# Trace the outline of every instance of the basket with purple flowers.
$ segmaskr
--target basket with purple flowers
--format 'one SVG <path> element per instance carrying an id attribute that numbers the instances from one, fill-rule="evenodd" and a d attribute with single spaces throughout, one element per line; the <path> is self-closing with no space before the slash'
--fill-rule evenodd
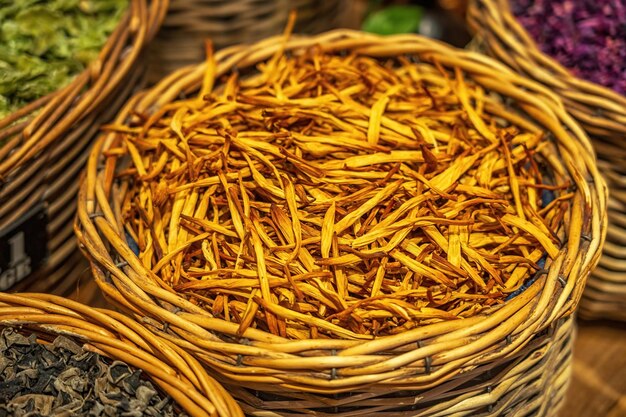
<path id="1" fill-rule="evenodd" d="M 593 140 L 599 166 L 608 181 L 611 193 L 607 239 L 600 264 L 589 281 L 581 305 L 581 314 L 590 318 L 602 317 L 626 320 L 626 183 L 626 153 L 622 143 L 626 135 L 626 2 L 617 0 L 471 0 L 466 17 L 475 34 L 478 45 L 485 52 L 497 58 L 516 71 L 546 86 L 563 101 L 566 110 L 577 119 Z"/>

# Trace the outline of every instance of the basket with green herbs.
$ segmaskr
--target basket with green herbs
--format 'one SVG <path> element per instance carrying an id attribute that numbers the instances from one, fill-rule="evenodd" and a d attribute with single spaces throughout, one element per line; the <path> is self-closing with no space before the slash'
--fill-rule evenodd
<path id="1" fill-rule="evenodd" d="M 626 320 L 626 215 L 626 155 L 623 144 L 626 134 L 626 5 L 623 1 L 603 0 L 470 0 L 466 19 L 476 35 L 476 46 L 519 73 L 544 85 L 562 100 L 565 108 L 591 136 L 600 168 L 610 187 L 609 222 L 607 240 L 601 261 L 588 283 L 580 310 L 582 316 L 590 318 L 608 318 Z"/>
<path id="2" fill-rule="evenodd" d="M 155 34 L 166 12 L 167 0 L 0 0 L 0 289 L 37 287 L 39 291 L 71 292 L 74 288 L 64 276 L 79 277 L 78 272 L 85 269 L 77 252 L 71 226 L 75 211 L 74 204 L 80 172 L 93 138 L 102 122 L 108 121 L 141 80 L 144 70 L 141 59 L 144 48 Z"/>
<path id="3" fill-rule="evenodd" d="M 37 0 L 15 1 L 3 0 L 0 4 L 0 19 L 3 23 L 0 30 L 0 64 L 3 71 L 0 88 L 0 119 L 28 104 L 66 85 L 96 59 L 100 50 L 117 25 L 128 4 L 128 0 L 105 0 L 97 2 L 64 1 L 56 0 L 42 2 Z"/>

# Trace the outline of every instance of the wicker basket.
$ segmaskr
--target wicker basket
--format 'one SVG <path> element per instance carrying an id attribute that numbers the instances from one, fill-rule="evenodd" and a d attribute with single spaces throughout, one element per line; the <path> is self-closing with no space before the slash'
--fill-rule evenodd
<path id="1" fill-rule="evenodd" d="M 259 416 L 327 415 L 332 412 L 342 416 L 441 415 L 554 415 L 550 401 L 559 402 L 567 376 L 568 336 L 571 327 L 565 324 L 577 305 L 587 277 L 599 259 L 606 222 L 606 187 L 597 170 L 589 140 L 562 107 L 561 102 L 542 87 L 519 76 L 494 60 L 415 35 L 382 37 L 344 30 L 307 38 L 293 38 L 284 45 L 289 54 L 315 45 L 327 51 L 347 52 L 377 57 L 408 56 L 448 68 L 459 67 L 467 77 L 534 117 L 554 136 L 564 171 L 572 182 L 576 203 L 571 206 L 565 231 L 568 243 L 531 286 L 499 308 L 492 308 L 471 318 L 426 325 L 396 335 L 379 337 L 369 341 L 336 338 L 293 341 L 254 328 L 237 335 L 238 324 L 217 319 L 157 281 L 130 249 L 119 227 L 120 202 L 128 187 L 113 180 L 129 159 L 109 150 L 118 146 L 115 132 L 100 137 L 93 149 L 79 195 L 76 230 L 82 249 L 90 259 L 96 282 L 110 299 L 140 320 L 151 317 L 154 331 L 198 357 L 224 380 L 247 412 Z M 116 119 L 121 123 L 133 114 L 147 115 L 176 98 L 198 91 L 206 65 L 181 69 L 151 90 L 135 96 Z M 216 53 L 217 75 L 250 67 L 273 56 L 283 43 L 282 38 L 271 38 L 250 46 L 235 46 Z M 532 363 L 544 354 L 564 359 Z"/>
<path id="2" fill-rule="evenodd" d="M 150 80 L 156 82 L 177 68 L 203 61 L 205 54 L 205 40 L 210 39 L 216 49 L 226 46 L 254 41 L 269 36 L 281 33 L 287 22 L 290 9 L 297 9 L 298 17 L 296 31 L 307 33 L 317 33 L 340 26 L 344 0 L 298 0 L 294 1 L 282 0 L 170 0 L 170 7 L 162 28 L 150 49 Z"/>
<path id="3" fill-rule="evenodd" d="M 239 400 L 246 415 L 265 417 L 276 416 L 303 417 L 311 415 L 311 408 L 316 407 L 316 416 L 358 416 L 362 415 L 411 417 L 422 416 L 538 416 L 555 417 L 565 399 L 572 371 L 573 360 L 572 349 L 576 331 L 574 318 L 568 318 L 533 339 L 531 343 L 511 358 L 477 367 L 459 377 L 427 389 L 416 391 L 396 390 L 392 391 L 370 392 L 361 396 L 339 395 L 316 395 L 308 393 L 292 393 L 288 395 L 270 386 L 263 387 L 263 391 L 241 389 L 236 381 L 229 381 L 226 385 L 235 398 Z"/>
<path id="4" fill-rule="evenodd" d="M 54 292 L 60 295 L 69 295 L 75 292 L 77 286 L 72 284 L 72 279 L 88 271 L 88 266 L 77 252 L 72 228 L 79 177 L 100 124 L 111 119 L 136 87 L 145 72 L 141 57 L 145 46 L 155 34 L 164 16 L 168 0 L 133 0 L 128 11 L 108 40 L 97 59 L 69 85 L 30 104 L 0 121 L 0 138 L 9 141 L 0 150 L 0 242 L 10 242 L 12 271 L 4 270 L 0 285 L 0 290 L 12 289 L 17 290 L 35 287 L 37 291 Z"/>
<path id="5" fill-rule="evenodd" d="M 154 335 L 145 328 L 123 315 L 113 311 L 95 309 L 73 301 L 52 295 L 35 293 L 15 294 L 0 293 L 0 327 L 13 327 L 30 334 L 35 333 L 42 342 L 49 341 L 60 335 L 70 338 L 82 345 L 85 350 L 100 354 L 114 360 L 118 360 L 144 371 L 156 385 L 174 399 L 190 416 L 197 417 L 217 416 L 230 417 L 243 416 L 241 409 L 223 387 L 207 374 L 202 367 L 195 359 L 173 344 Z"/>
<path id="6" fill-rule="evenodd" d="M 609 227 L 606 248 L 599 266 L 589 280 L 588 287 L 581 302 L 581 316 L 588 318 L 608 318 L 626 320 L 626 252 L 623 248 L 626 243 L 626 153 L 623 148 L 623 140 L 626 135 L 626 98 L 607 88 L 577 78 L 554 60 L 541 52 L 525 30 L 517 21 L 510 11 L 509 0 L 472 0 L 469 4 L 467 15 L 469 25 L 475 33 L 480 49 L 503 62 L 517 72 L 543 84 L 561 98 L 567 110 L 591 136 L 599 160 L 598 164 L 609 185 L 611 197 L 609 205 Z"/>

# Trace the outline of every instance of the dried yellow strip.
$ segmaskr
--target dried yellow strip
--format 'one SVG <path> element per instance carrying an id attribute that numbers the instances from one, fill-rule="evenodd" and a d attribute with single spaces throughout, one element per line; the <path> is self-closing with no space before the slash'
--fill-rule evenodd
<path id="1" fill-rule="evenodd" d="M 389 103 L 390 97 L 398 93 L 402 89 L 402 85 L 396 85 L 382 95 L 372 107 L 370 115 L 367 137 L 368 144 L 377 144 L 379 140 L 381 121 L 383 114 L 388 103 Z"/>
<path id="2" fill-rule="evenodd" d="M 375 280 L 372 286 L 371 297 L 374 297 L 378 295 L 382 286 L 386 270 L 386 266 L 388 262 L 388 258 L 383 258 L 380 264 L 377 269 Z"/>
<path id="3" fill-rule="evenodd" d="M 254 229 L 250 229 L 250 238 L 252 245 L 254 249 L 254 253 L 256 260 L 258 279 L 260 284 L 261 292 L 263 299 L 269 303 L 271 303 L 272 298 L 271 295 L 265 260 L 262 243 L 259 238 L 258 235 Z"/>
<path id="4" fill-rule="evenodd" d="M 426 324 L 469 317 L 492 306 L 506 303 L 508 295 L 536 273 L 541 256 L 555 256 L 573 194 L 567 192 L 569 174 L 557 164 L 558 155 L 535 123 L 503 106 L 498 96 L 476 84 L 469 75 L 444 64 L 414 63 L 404 58 L 377 59 L 367 56 L 368 48 L 345 56 L 315 48 L 287 55 L 278 46 L 269 59 L 240 75 L 218 69 L 210 49 L 198 96 L 168 104 L 146 116 L 132 117 L 130 126 L 109 126 L 119 144 L 106 155 L 112 160 L 128 155 L 129 166 L 119 171 L 121 199 L 105 217 L 121 219 L 118 227 L 140 246 L 140 262 L 155 271 L 154 279 L 168 290 L 177 291 L 217 318 L 237 323 L 240 334 L 253 327 L 286 338 L 369 338 L 400 333 Z M 554 201 L 545 205 L 541 198 L 545 188 L 554 193 Z"/>
<path id="5" fill-rule="evenodd" d="M 373 197 L 356 210 L 347 215 L 335 224 L 335 233 L 340 233 L 349 227 L 360 217 L 371 210 L 377 205 L 388 198 L 402 185 L 402 181 L 397 181 L 390 184 L 381 190 Z"/>
<path id="6" fill-rule="evenodd" d="M 461 243 L 460 226 L 454 225 L 450 225 L 448 232 L 448 245 L 447 258 L 450 263 L 460 268 L 461 262 Z"/>
<path id="7" fill-rule="evenodd" d="M 329 258 L 332 245 L 335 221 L 335 216 L 336 206 L 334 201 L 333 201 L 326 212 L 324 218 L 321 231 L 321 243 L 320 245 L 322 258 Z"/>
<path id="8" fill-rule="evenodd" d="M 398 250 L 393 250 L 390 255 L 399 261 L 408 268 L 413 271 L 419 274 L 424 275 L 446 286 L 451 287 L 455 286 L 454 282 L 452 281 L 442 273 L 433 269 L 429 268 L 422 264 L 409 257 Z"/>
<path id="9" fill-rule="evenodd" d="M 539 228 L 530 222 L 514 216 L 510 214 L 507 214 L 502 217 L 502 221 L 507 224 L 518 228 L 533 236 L 543 247 L 551 258 L 554 259 L 558 256 L 559 249 L 548 236 L 543 233 Z"/>

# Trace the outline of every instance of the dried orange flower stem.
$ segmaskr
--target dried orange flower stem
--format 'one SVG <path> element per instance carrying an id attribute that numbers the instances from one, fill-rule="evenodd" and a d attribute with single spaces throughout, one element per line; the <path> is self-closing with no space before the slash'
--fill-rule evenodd
<path id="1" fill-rule="evenodd" d="M 515 114 L 509 114 L 496 97 L 465 81 L 463 74 L 403 59 L 382 61 L 363 56 L 330 54 L 314 49 L 294 57 L 280 52 L 251 74 L 231 74 L 216 80 L 212 57 L 198 98 L 174 102 L 150 118 L 140 118 L 131 126 L 112 126 L 123 138 L 123 151 L 130 155 L 131 167 L 123 173 L 133 180 L 122 207 L 129 234 L 138 240 L 141 260 L 165 283 L 217 316 L 239 324 L 239 334 L 251 326 L 293 339 L 330 336 L 365 339 L 437 321 L 467 317 L 500 302 L 532 276 L 543 256 L 555 257 L 561 244 L 557 236 L 571 195 L 551 177 L 541 156 L 552 148 L 549 141 Z M 543 191 L 557 196 L 549 205 L 541 200 Z"/>

